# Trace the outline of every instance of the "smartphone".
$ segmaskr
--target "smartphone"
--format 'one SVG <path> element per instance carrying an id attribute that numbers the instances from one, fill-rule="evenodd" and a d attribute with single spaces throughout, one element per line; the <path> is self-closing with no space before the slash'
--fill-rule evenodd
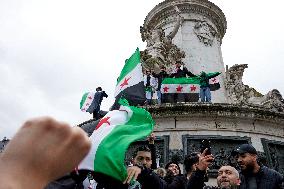
<path id="1" fill-rule="evenodd" d="M 206 155 L 210 155 L 211 153 L 211 151 L 210 140 L 205 139 L 201 141 L 200 152 L 203 153 L 203 152 L 207 147 L 207 150 L 205 154 Z"/>

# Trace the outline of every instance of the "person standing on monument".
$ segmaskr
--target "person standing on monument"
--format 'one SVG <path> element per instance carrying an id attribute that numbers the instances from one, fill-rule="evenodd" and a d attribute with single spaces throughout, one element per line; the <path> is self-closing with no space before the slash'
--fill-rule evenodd
<path id="1" fill-rule="evenodd" d="M 166 71 L 166 70 L 165 66 L 161 66 L 160 69 L 161 71 L 157 74 L 153 73 L 153 75 L 156 79 L 157 78 L 158 85 L 156 90 L 157 92 L 157 96 L 158 104 L 161 105 L 161 102 L 162 104 L 164 100 L 161 92 L 161 87 L 163 79 L 164 79 L 170 76 L 168 74 Z"/>
<path id="2" fill-rule="evenodd" d="M 104 92 L 106 91 L 103 91 L 101 87 L 97 87 L 96 90 L 96 92 L 94 96 L 94 99 L 91 106 L 94 106 L 93 114 L 93 118 L 96 120 L 98 120 L 100 117 L 100 109 L 101 103 L 103 99 L 103 97 L 106 97 L 107 99 L 108 95 Z"/>
<path id="3" fill-rule="evenodd" d="M 217 72 L 213 74 L 206 74 L 203 70 L 199 76 L 198 75 L 200 82 L 200 96 L 201 102 L 211 102 L 211 93 L 210 88 L 209 79 L 213 78 L 221 74 L 220 72 Z"/>
<path id="4" fill-rule="evenodd" d="M 184 65 L 182 65 L 180 61 L 177 61 L 175 64 L 175 72 L 170 75 L 170 77 L 176 78 L 189 77 L 194 77 L 197 75 L 195 75 L 189 71 L 188 70 Z M 175 102 L 185 102 L 186 100 L 186 94 L 184 93 L 176 93 L 173 95 L 174 101 Z"/>
<path id="5" fill-rule="evenodd" d="M 151 105 L 152 103 L 153 92 L 156 90 L 157 86 L 157 82 L 156 78 L 154 78 L 150 70 L 146 70 L 146 75 L 144 75 L 144 83 L 146 94 L 146 105 Z"/>
<path id="6" fill-rule="evenodd" d="M 175 69 L 176 67 L 175 73 L 171 74 L 171 77 L 177 78 L 186 77 L 194 77 L 197 76 L 192 73 L 193 72 L 188 71 L 188 69 L 183 65 L 182 65 L 180 61 L 177 61 L 175 64 Z"/>
<path id="7" fill-rule="evenodd" d="M 251 145 L 249 144 L 243 144 L 235 150 L 235 154 L 237 155 L 237 161 L 241 169 L 240 179 L 241 179 L 240 189 L 283 189 L 284 187 L 284 180 L 283 175 L 274 170 L 270 169 L 269 168 L 258 163 L 258 157 L 256 149 Z"/>

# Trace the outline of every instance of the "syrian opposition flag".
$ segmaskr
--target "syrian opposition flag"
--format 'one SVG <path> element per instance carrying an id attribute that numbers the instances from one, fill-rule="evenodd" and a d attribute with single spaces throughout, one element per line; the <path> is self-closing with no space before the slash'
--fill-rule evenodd
<path id="1" fill-rule="evenodd" d="M 90 138 L 92 142 L 92 147 L 89 153 L 80 164 L 78 167 L 81 170 L 91 170 L 97 173 L 101 173 L 104 175 L 109 176 L 117 180 L 122 181 L 126 180 L 127 174 L 126 165 L 124 164 L 125 154 L 130 144 L 149 135 L 153 131 L 154 122 L 149 112 L 144 109 L 136 107 L 129 106 L 127 101 L 125 99 L 119 101 L 120 105 L 121 105 L 119 110 L 114 110 L 107 113 L 98 123 L 95 127 L 95 129 Z"/>
<path id="2" fill-rule="evenodd" d="M 197 102 L 199 99 L 200 83 L 198 78 L 196 77 L 193 77 L 189 78 L 165 78 L 162 83 L 161 88 L 161 92 L 163 95 L 164 100 L 165 98 L 165 102 L 170 102 L 173 98 L 174 96 L 172 95 L 177 94 L 184 94 L 185 100 L 189 102 Z"/>
<path id="3" fill-rule="evenodd" d="M 91 112 L 91 109 L 93 109 L 91 106 L 94 99 L 94 97 L 95 93 L 91 92 L 86 92 L 82 97 L 80 104 L 80 107 L 81 111 L 86 112 Z"/>
<path id="4" fill-rule="evenodd" d="M 146 97 L 145 98 L 144 80 L 142 71 L 142 67 L 140 59 L 140 52 L 138 48 L 137 48 L 135 52 L 130 58 L 126 60 L 125 64 L 118 78 L 117 83 L 115 90 L 115 95 L 114 95 L 117 100 L 121 98 L 121 97 L 127 99 L 130 105 L 134 105 L 135 106 L 139 104 L 141 105 L 145 103 Z"/>
<path id="5" fill-rule="evenodd" d="M 220 85 L 219 81 L 218 76 L 215 77 L 210 79 L 209 81 L 210 87 L 210 91 L 214 91 L 220 89 Z"/>

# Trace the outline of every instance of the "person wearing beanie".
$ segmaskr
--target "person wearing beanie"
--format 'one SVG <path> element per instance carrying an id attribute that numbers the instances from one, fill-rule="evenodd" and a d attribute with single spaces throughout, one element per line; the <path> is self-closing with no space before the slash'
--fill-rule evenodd
<path id="1" fill-rule="evenodd" d="M 174 162 L 171 162 L 167 163 L 165 167 L 166 171 L 166 177 L 165 175 L 164 179 L 167 183 L 171 183 L 173 181 L 174 177 L 181 174 L 181 170 L 178 164 L 179 163 Z"/>

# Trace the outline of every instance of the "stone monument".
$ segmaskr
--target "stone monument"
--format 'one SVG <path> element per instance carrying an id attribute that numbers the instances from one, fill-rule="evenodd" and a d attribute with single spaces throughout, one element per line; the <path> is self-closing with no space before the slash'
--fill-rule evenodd
<path id="1" fill-rule="evenodd" d="M 181 61 L 193 74 L 198 74 L 202 71 L 209 72 L 222 72 L 219 77 L 220 89 L 212 92 L 212 103 L 186 103 L 154 105 L 146 107 L 152 115 L 156 123 L 155 129 L 157 154 L 157 159 L 159 166 L 164 166 L 168 161 L 175 160 L 181 163 L 186 155 L 192 152 L 200 150 L 200 142 L 204 139 L 209 139 L 215 159 L 211 167 L 209 177 L 214 178 L 219 167 L 227 164 L 236 166 L 235 160 L 231 155 L 232 150 L 239 145 L 245 143 L 251 143 L 258 151 L 260 160 L 265 164 L 284 174 L 284 101 L 278 90 L 274 89 L 264 95 L 243 83 L 242 78 L 244 71 L 249 65 L 243 64 L 225 68 L 222 57 L 221 46 L 227 27 L 227 21 L 221 9 L 214 4 L 207 0 L 165 0 L 154 7 L 147 15 L 140 29 L 142 40 L 147 43 L 146 49 L 141 52 L 142 64 L 144 68 L 159 72 L 159 65 L 164 65 L 170 73 L 176 61 Z M 130 161 L 133 150 L 139 145 L 147 143 L 145 139 L 133 144 L 126 155 L 126 161 Z M 94 121 L 90 120 L 80 125 L 89 126 Z"/>
<path id="2" fill-rule="evenodd" d="M 179 0 L 174 1 L 166 0 L 153 8 L 148 14 L 144 22 L 143 29 L 141 32 L 142 40 L 147 42 L 147 47 L 145 51 L 145 55 L 153 45 L 147 40 L 145 33 L 153 33 L 159 32 L 162 39 L 159 45 L 165 54 L 162 59 L 165 65 L 173 64 L 180 59 L 184 64 L 193 74 L 198 75 L 201 71 L 210 72 L 221 72 L 222 74 L 218 77 L 221 87 L 219 90 L 212 92 L 212 96 L 213 102 L 224 103 L 228 102 L 227 95 L 225 88 L 225 70 L 221 50 L 221 43 L 226 31 L 227 24 L 225 16 L 219 8 L 211 2 L 202 0 L 189 1 Z M 145 64 L 149 56 L 145 58 L 142 55 L 142 58 L 146 59 Z"/>
<path id="3" fill-rule="evenodd" d="M 242 83 L 243 72 L 249 65 L 243 64 L 225 68 L 222 57 L 221 46 L 227 27 L 227 21 L 221 9 L 209 1 L 205 0 L 165 0 L 154 7 L 147 15 L 141 28 L 142 40 L 147 42 L 147 47 L 142 53 L 144 67 L 156 69 L 161 64 L 165 65 L 169 70 L 176 61 L 181 61 L 193 74 L 198 74 L 202 71 L 209 72 L 222 72 L 219 77 L 220 89 L 212 92 L 212 104 L 200 103 L 168 104 L 147 107 L 156 122 L 155 132 L 157 137 L 157 145 L 159 161 L 162 167 L 168 161 L 175 159 L 182 163 L 184 156 L 194 151 L 199 151 L 201 139 L 210 139 L 215 160 L 210 170 L 210 177 L 216 177 L 216 170 L 224 164 L 236 165 L 235 159 L 231 157 L 232 150 L 237 146 L 244 143 L 250 143 L 257 149 L 261 162 L 284 174 L 284 100 L 277 89 L 273 89 L 265 95 Z M 155 43 L 150 36 L 154 34 L 159 37 L 159 42 Z M 160 53 L 153 53 L 153 48 L 157 48 Z"/>
<path id="4" fill-rule="evenodd" d="M 154 7 L 147 15 L 140 29 L 142 41 L 147 43 L 146 49 L 141 52 L 142 64 L 144 68 L 159 72 L 159 66 L 164 65 L 170 73 L 176 61 L 180 61 L 192 72 L 197 75 L 202 71 L 209 72 L 222 72 L 219 77 L 220 89 L 212 92 L 212 103 L 186 103 L 154 105 L 145 107 L 152 115 L 156 123 L 154 131 L 156 136 L 155 142 L 158 165 L 162 167 L 169 161 L 176 161 L 182 164 L 184 157 L 191 152 L 200 151 L 200 144 L 203 139 L 209 139 L 211 143 L 211 151 L 215 158 L 209 172 L 209 178 L 214 179 L 220 166 L 225 165 L 237 166 L 235 160 L 231 155 L 232 150 L 241 144 L 246 143 L 252 144 L 258 152 L 259 160 L 266 165 L 284 174 L 284 99 L 278 90 L 274 89 L 264 95 L 242 82 L 243 73 L 248 66 L 247 64 L 234 65 L 229 68 L 223 64 L 221 48 L 222 40 L 226 32 L 227 22 L 222 10 L 214 4 L 207 0 L 165 0 Z M 126 156 L 126 163 L 130 162 L 132 153 L 138 145 L 147 143 L 146 139 L 132 143 Z M 89 120 L 77 125 L 93 132 L 96 120 Z M 0 154 L 9 141 L 5 137 L 0 143 Z M 213 180 L 212 184 L 217 183 Z"/>

